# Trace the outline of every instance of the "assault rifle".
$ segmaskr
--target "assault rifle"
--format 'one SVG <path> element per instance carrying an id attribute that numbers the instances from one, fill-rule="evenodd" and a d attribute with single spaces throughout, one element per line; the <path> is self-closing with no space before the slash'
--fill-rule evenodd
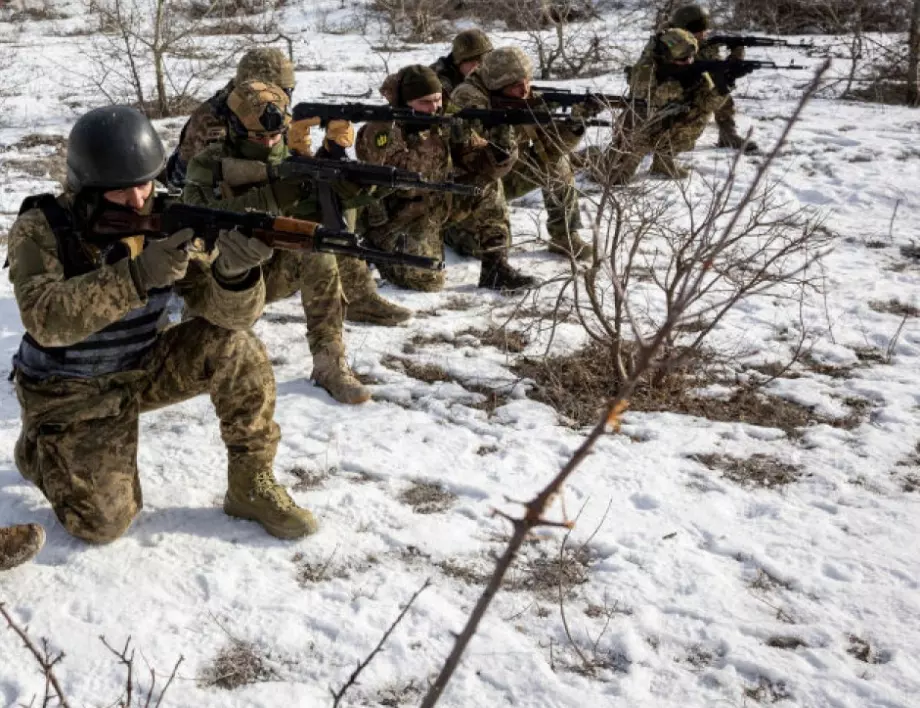
<path id="1" fill-rule="evenodd" d="M 729 50 L 741 47 L 782 47 L 798 49 L 812 49 L 816 46 L 812 43 L 801 42 L 797 43 L 791 43 L 785 40 L 767 37 L 732 35 L 712 35 L 702 42 L 702 46 L 726 46 Z"/>
<path id="2" fill-rule="evenodd" d="M 621 95 L 598 93 L 587 91 L 579 94 L 568 89 L 532 85 L 532 89 L 535 94 L 534 101 L 542 101 L 549 105 L 561 107 L 565 110 L 577 105 L 592 104 L 600 108 L 624 107 L 645 110 L 646 102 L 641 99 L 634 99 Z"/>
<path id="3" fill-rule="evenodd" d="M 311 118 L 318 118 L 321 125 L 325 125 L 331 120 L 344 120 L 355 123 L 372 122 L 388 122 L 392 121 L 413 123 L 417 125 L 435 125 L 448 124 L 454 122 L 450 117 L 437 114 L 428 114 L 416 111 L 410 108 L 399 108 L 384 104 L 344 103 L 337 104 L 315 103 L 302 102 L 294 106 L 292 116 L 295 121 Z"/>
<path id="4" fill-rule="evenodd" d="M 503 125 L 527 125 L 550 124 L 563 125 L 569 127 L 609 127 L 613 125 L 612 121 L 593 118 L 577 118 L 564 113 L 555 113 L 547 110 L 546 106 L 533 106 L 525 101 L 513 99 L 493 99 L 493 109 L 463 108 L 451 116 L 460 120 L 473 121 L 479 121 L 485 129 Z"/>
<path id="5" fill-rule="evenodd" d="M 728 60 L 698 60 L 688 65 L 679 66 L 675 65 L 666 65 L 659 67 L 658 72 L 663 78 L 677 78 L 686 88 L 698 83 L 703 73 L 708 73 L 720 91 L 725 92 L 733 88 L 736 79 L 751 73 L 757 70 L 770 68 L 780 70 L 803 70 L 807 67 L 791 63 L 787 65 L 779 65 L 772 61 L 726 59 Z"/>
<path id="6" fill-rule="evenodd" d="M 344 159 L 335 159 L 292 156 L 277 165 L 267 166 L 267 178 L 271 181 L 279 180 L 283 181 L 310 180 L 318 184 L 340 181 L 345 181 L 360 186 L 377 186 L 392 189 L 430 191 L 450 193 L 465 196 L 480 196 L 483 191 L 479 187 L 451 182 L 430 182 L 423 179 L 420 173 L 385 165 L 379 165 Z M 227 164 L 233 162 L 225 158 L 222 162 L 226 178 Z"/>
<path id="7" fill-rule="evenodd" d="M 140 235 L 153 239 L 162 239 L 186 227 L 194 231 L 194 239 L 204 242 L 196 250 L 212 251 L 221 231 L 234 229 L 273 248 L 347 255 L 372 262 L 395 264 L 431 270 L 443 269 L 444 263 L 437 259 L 396 252 L 389 252 L 364 247 L 356 235 L 344 229 L 332 228 L 314 222 L 285 217 L 276 217 L 260 212 L 234 212 L 178 203 L 174 203 L 148 215 L 121 209 L 108 209 L 101 212 L 83 235 L 87 241 L 98 246 L 107 246 L 121 238 Z"/>

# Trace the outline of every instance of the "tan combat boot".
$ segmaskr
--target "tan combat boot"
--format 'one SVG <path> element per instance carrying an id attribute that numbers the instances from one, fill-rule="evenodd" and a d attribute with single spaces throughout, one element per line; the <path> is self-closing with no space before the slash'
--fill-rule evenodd
<path id="1" fill-rule="evenodd" d="M 352 322 L 360 322 L 386 326 L 394 326 L 408 320 L 412 315 L 412 311 L 382 298 L 377 292 L 373 291 L 347 305 L 345 311 L 345 319 Z"/>
<path id="2" fill-rule="evenodd" d="M 561 255 L 567 258 L 571 255 L 578 261 L 586 261 L 591 260 L 593 253 L 592 247 L 583 241 L 575 231 L 568 234 L 563 234 L 553 235 L 547 250 L 551 253 Z"/>
<path id="3" fill-rule="evenodd" d="M 686 179 L 690 174 L 690 169 L 677 163 L 672 155 L 656 153 L 655 152 L 650 170 L 650 174 L 664 177 L 670 179 Z"/>
<path id="4" fill-rule="evenodd" d="M 359 404 L 367 401 L 371 397 L 369 392 L 355 376 L 345 360 L 343 347 L 329 346 L 313 355 L 313 370 L 310 378 L 319 386 L 323 388 L 338 402 L 348 404 Z"/>
<path id="5" fill-rule="evenodd" d="M 278 484 L 270 470 L 261 470 L 254 473 L 231 472 L 227 491 L 224 502 L 224 510 L 226 514 L 238 518 L 255 521 L 263 526 L 268 533 L 278 538 L 294 539 L 315 533 L 318 527 L 316 520 L 311 512 L 296 505 L 283 486 Z"/>
<path id="6" fill-rule="evenodd" d="M 11 569 L 33 558 L 43 547 L 45 540 L 45 531 L 39 524 L 24 524 L 0 528 L 0 571 Z"/>

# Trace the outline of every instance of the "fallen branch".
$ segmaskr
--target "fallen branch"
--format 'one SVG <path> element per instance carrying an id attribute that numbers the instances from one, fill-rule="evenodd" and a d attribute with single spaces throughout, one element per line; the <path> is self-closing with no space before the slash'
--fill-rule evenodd
<path id="1" fill-rule="evenodd" d="M 356 683 L 359 676 L 367 666 L 381 650 L 390 635 L 400 623 L 421 593 L 431 585 L 431 580 L 429 577 L 423 584 L 411 597 L 394 621 L 386 631 L 377 645 L 364 660 L 359 663 L 346 682 L 337 692 L 330 687 L 330 691 L 334 699 L 333 708 L 337 708 L 348 689 Z"/>
<path id="2" fill-rule="evenodd" d="M 54 673 L 54 668 L 65 656 L 62 651 L 53 656 L 48 647 L 47 639 L 42 639 L 43 652 L 40 652 L 28 636 L 27 632 L 16 623 L 7 611 L 4 604 L 0 602 L 0 612 L 6 620 L 9 626 L 19 637 L 40 666 L 44 674 L 46 682 L 45 700 L 42 705 L 47 705 L 51 697 L 48 690 L 49 686 L 54 690 L 60 705 L 64 708 L 71 708 Z"/>

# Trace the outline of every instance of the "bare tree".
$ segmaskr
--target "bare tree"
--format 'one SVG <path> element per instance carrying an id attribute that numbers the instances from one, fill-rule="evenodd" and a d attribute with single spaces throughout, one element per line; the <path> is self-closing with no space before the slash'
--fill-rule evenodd
<path id="1" fill-rule="evenodd" d="M 239 10 L 239 2 L 216 0 L 196 4 L 177 0 L 89 0 L 88 10 L 98 23 L 99 29 L 90 51 L 94 71 L 89 78 L 102 95 L 112 102 L 120 102 L 129 98 L 150 117 L 162 117 L 185 112 L 195 98 L 194 94 L 201 85 L 229 67 L 233 59 L 252 39 L 243 37 L 230 41 L 215 42 L 209 49 L 202 35 L 220 32 L 218 25 Z M 263 14 L 263 24 L 250 28 L 258 31 L 270 31 L 273 25 L 269 20 L 277 5 L 277 0 L 251 0 L 242 9 Z"/>
<path id="2" fill-rule="evenodd" d="M 908 38 L 907 101 L 908 105 L 917 106 L 920 102 L 920 92 L 918 92 L 918 72 L 920 72 L 920 0 L 913 0 Z"/>

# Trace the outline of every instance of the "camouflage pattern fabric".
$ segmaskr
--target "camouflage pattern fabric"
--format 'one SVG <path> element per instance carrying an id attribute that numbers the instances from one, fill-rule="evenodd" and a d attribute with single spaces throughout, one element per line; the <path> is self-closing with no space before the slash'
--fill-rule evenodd
<path id="1" fill-rule="evenodd" d="M 22 564 L 34 557 L 43 547 L 45 539 L 45 532 L 42 526 L 34 523 L 4 527 L 0 527 L 0 571 L 9 570 Z"/>
<path id="2" fill-rule="evenodd" d="M 410 254 L 441 258 L 443 253 L 441 229 L 448 217 L 452 195 L 412 190 L 394 192 L 367 210 L 367 228 L 363 236 L 376 247 L 388 251 L 396 251 L 398 240 L 405 236 L 403 249 Z M 356 146 L 358 159 L 374 164 L 387 165 L 421 173 L 426 180 L 446 181 L 451 173 L 451 148 L 446 131 L 437 127 L 423 131 L 407 130 L 404 126 L 391 123 L 367 123 L 359 130 Z M 378 268 L 383 276 L 395 284 L 414 290 L 433 291 L 443 289 L 444 273 L 392 265 L 378 264 Z"/>
<path id="3" fill-rule="evenodd" d="M 307 321 L 307 337 L 311 352 L 315 354 L 325 347 L 342 342 L 344 297 L 338 264 L 334 255 L 318 253 L 288 253 L 276 252 L 272 259 L 262 267 L 270 302 L 290 296 L 299 290 Z M 182 200 L 187 203 L 239 211 L 250 209 L 303 218 L 317 217 L 315 213 L 304 214 L 297 207 L 283 208 L 277 204 L 268 185 L 249 185 L 220 193 L 221 159 L 225 157 L 240 157 L 230 141 L 211 146 L 193 159 L 189 166 L 188 177 Z M 373 280 L 367 272 L 357 267 L 348 271 L 351 276 L 351 286 L 357 290 L 369 288 Z M 278 150 L 280 160 L 286 157 L 286 149 Z"/>
<path id="4" fill-rule="evenodd" d="M 444 97 L 449 97 L 455 88 L 463 82 L 464 78 L 459 69 L 450 56 L 440 58 L 429 67 L 436 73 L 441 83 Z"/>
<path id="5" fill-rule="evenodd" d="M 598 164 L 593 165 L 594 177 L 600 181 L 608 180 L 614 184 L 626 183 L 632 176 L 647 153 L 654 153 L 661 162 L 670 163 L 676 154 L 693 149 L 714 111 L 722 107 L 726 97 L 719 95 L 709 74 L 704 74 L 698 85 L 691 89 L 684 89 L 676 79 L 670 79 L 659 84 L 656 78 L 655 61 L 652 44 L 633 68 L 631 75 L 631 96 L 649 101 L 650 110 L 649 118 L 645 120 L 625 112 L 617 128 L 617 136 Z M 688 112 L 666 121 L 655 121 L 655 111 L 670 103 L 682 103 L 691 108 Z"/>
<path id="6" fill-rule="evenodd" d="M 718 108 L 714 112 L 714 119 L 720 132 L 736 133 L 736 109 L 733 97 L 729 94 Z M 698 56 L 702 60 L 723 60 L 719 46 L 709 45 L 702 48 Z M 741 60 L 745 59 L 745 47 L 737 47 L 729 53 L 729 59 Z"/>
<path id="7" fill-rule="evenodd" d="M 514 127 L 514 147 L 517 157 L 510 172 L 502 180 L 503 198 L 510 200 L 524 195 L 537 188 L 541 189 L 548 215 L 547 228 L 552 241 L 567 245 L 571 234 L 581 227 L 576 187 L 570 156 L 582 138 L 582 132 L 559 126 L 524 126 Z M 477 68 L 451 96 L 451 102 L 458 108 L 473 107 L 490 108 L 490 94 Z M 495 136 L 493 130 L 487 137 Z"/>
<path id="8" fill-rule="evenodd" d="M 15 460 L 22 475 L 37 484 L 51 503 L 62 524 L 71 534 L 92 542 L 110 542 L 126 530 L 143 503 L 136 467 L 137 415 L 208 391 L 212 396 L 228 451 L 230 474 L 243 475 L 270 472 L 279 433 L 273 420 L 275 381 L 264 349 L 249 329 L 264 306 L 264 285 L 261 278 L 243 289 L 226 289 L 214 280 L 208 263 L 191 261 L 186 277 L 175 285 L 193 319 L 162 333 L 138 369 L 89 379 L 50 379 L 38 383 L 16 372 L 16 388 L 22 410 L 22 430 L 15 449 Z M 10 275 L 22 319 L 28 332 L 44 346 L 70 346 L 117 320 L 142 302 L 124 260 L 66 280 L 53 232 L 40 210 L 23 213 L 10 231 Z M 68 206 L 72 201 L 65 195 L 59 201 Z"/>
<path id="9" fill-rule="evenodd" d="M 179 158 L 186 166 L 196 154 L 202 151 L 209 145 L 223 140 L 226 135 L 226 128 L 224 120 L 218 116 L 218 107 L 226 105 L 227 98 L 234 88 L 235 82 L 231 81 L 210 99 L 200 104 L 192 113 L 183 130 L 177 150 Z"/>
<path id="10" fill-rule="evenodd" d="M 470 256 L 480 259 L 488 252 L 507 251 L 511 244 L 510 223 L 510 215 L 504 193 L 502 180 L 494 180 L 485 186 L 483 193 L 480 197 L 454 195 L 450 219 L 442 232 L 444 242 L 462 255 Z"/>
<path id="11" fill-rule="evenodd" d="M 144 504 L 137 467 L 138 414 L 209 393 L 220 423 L 221 434 L 228 451 L 228 477 L 247 477 L 271 469 L 281 431 L 273 420 L 276 384 L 264 347 L 250 330 L 227 330 L 195 317 L 166 331 L 146 358 L 140 370 L 87 380 L 53 380 L 39 384 L 17 377 L 17 393 L 23 412 L 23 429 L 15 450 L 16 463 L 24 477 L 34 482 L 50 502 L 63 527 L 74 536 L 93 543 L 108 543 L 124 533 Z"/>

